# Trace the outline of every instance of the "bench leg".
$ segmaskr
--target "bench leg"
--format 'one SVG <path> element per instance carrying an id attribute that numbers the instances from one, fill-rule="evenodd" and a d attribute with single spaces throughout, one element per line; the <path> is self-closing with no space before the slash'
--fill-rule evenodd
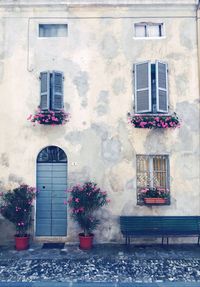
<path id="1" fill-rule="evenodd" d="M 126 236 L 125 243 L 127 248 L 128 247 L 130 246 L 130 236 Z"/>
<path id="2" fill-rule="evenodd" d="M 169 245 L 169 238 L 167 236 L 167 245 Z"/>
<path id="3" fill-rule="evenodd" d="M 164 243 L 164 237 L 162 237 L 162 246 Z"/>
<path id="4" fill-rule="evenodd" d="M 200 242 L 200 235 L 198 238 L 198 243 L 197 243 L 199 246 Z"/>

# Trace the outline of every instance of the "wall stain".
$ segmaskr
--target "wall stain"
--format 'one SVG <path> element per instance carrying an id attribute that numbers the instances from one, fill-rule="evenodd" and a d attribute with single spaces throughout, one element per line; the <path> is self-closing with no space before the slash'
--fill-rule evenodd
<path id="1" fill-rule="evenodd" d="M 9 159 L 7 154 L 6 153 L 2 153 L 0 157 L 0 163 L 2 166 L 9 167 Z"/>
<path id="2" fill-rule="evenodd" d="M 112 87 L 114 94 L 118 96 L 118 95 L 126 92 L 125 81 L 125 79 L 123 78 L 115 78 L 113 82 Z"/>
<path id="3" fill-rule="evenodd" d="M 11 173 L 8 178 L 8 181 L 11 182 L 21 184 L 23 183 L 23 178 L 18 176 L 18 175 Z"/>
<path id="4" fill-rule="evenodd" d="M 103 39 L 100 46 L 101 48 L 101 54 L 102 54 L 104 58 L 108 59 L 112 59 L 118 56 L 118 52 L 119 54 L 118 43 L 115 37 L 111 34 L 106 34 Z"/>
<path id="5" fill-rule="evenodd" d="M 120 160 L 122 156 L 121 151 L 122 153 L 122 147 L 121 142 L 120 142 L 118 137 L 117 136 L 115 137 L 110 138 L 112 139 L 108 139 L 102 142 L 102 156 L 104 160 L 110 163 L 114 164 L 120 161 Z"/>
<path id="6" fill-rule="evenodd" d="M 78 93 L 81 98 L 83 98 L 81 104 L 84 107 L 86 107 L 88 103 L 87 100 L 87 93 L 89 89 L 88 77 L 88 73 L 84 71 L 80 71 L 77 76 L 74 77 L 73 82 L 75 85 L 77 89 Z"/>

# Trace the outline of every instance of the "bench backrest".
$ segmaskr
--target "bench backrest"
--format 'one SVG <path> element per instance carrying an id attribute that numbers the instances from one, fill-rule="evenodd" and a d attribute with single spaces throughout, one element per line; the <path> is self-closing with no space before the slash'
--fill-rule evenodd
<path id="1" fill-rule="evenodd" d="M 158 216 L 121 216 L 120 219 L 121 232 L 124 234 L 128 234 L 131 235 L 131 234 L 135 235 L 144 234 L 144 235 L 148 233 L 149 234 L 162 234 L 162 229 L 163 231 L 162 224 L 162 218 Z"/>
<path id="2" fill-rule="evenodd" d="M 200 234 L 199 223 L 200 221 L 198 216 L 167 216 L 163 218 L 163 230 L 164 234 L 169 234 L 174 235 L 183 233 L 186 235 L 191 235 Z"/>
<path id="3" fill-rule="evenodd" d="M 200 216 L 120 216 L 120 225 L 122 234 L 127 235 L 141 235 L 145 234 L 152 235 L 180 235 L 182 234 L 187 235 L 200 235 Z"/>

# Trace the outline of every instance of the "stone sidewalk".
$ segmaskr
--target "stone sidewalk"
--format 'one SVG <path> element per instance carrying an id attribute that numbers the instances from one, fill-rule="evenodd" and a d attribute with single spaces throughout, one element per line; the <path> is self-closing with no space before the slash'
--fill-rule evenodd
<path id="1" fill-rule="evenodd" d="M 39 282 L 27 283 L 23 282 L 7 283 L 1 283 L 0 281 L 0 287 L 200 287 L 199 283 L 165 283 L 116 283 L 83 283 L 72 283 L 74 282 L 67 283 L 49 282 L 43 283 L 45 282 Z"/>
<path id="2" fill-rule="evenodd" d="M 0 248 L 0 287 L 23 286 L 31 286 L 36 287 L 49 286 L 85 286 L 109 286 L 113 287 L 118 286 L 137 286 L 141 287 L 146 286 L 164 286 L 168 287 L 191 286 L 200 286 L 200 247 L 196 245 L 175 245 L 163 246 L 159 245 L 145 246 L 132 246 L 128 249 L 123 245 L 107 244 L 99 245 L 95 245 L 93 249 L 89 251 L 83 251 L 74 245 L 68 245 L 63 249 L 42 249 L 42 245 L 32 245 L 29 250 L 17 252 L 13 249 Z M 11 285 L 12 282 L 19 285 Z"/>

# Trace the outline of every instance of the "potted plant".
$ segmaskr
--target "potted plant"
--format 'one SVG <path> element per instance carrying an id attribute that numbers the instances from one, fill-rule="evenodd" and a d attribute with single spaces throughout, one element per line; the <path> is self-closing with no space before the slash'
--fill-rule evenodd
<path id="1" fill-rule="evenodd" d="M 49 125 L 53 126 L 58 125 L 63 125 L 69 121 L 69 119 L 70 115 L 63 110 L 55 111 L 50 110 L 46 111 L 42 111 L 41 109 L 37 109 L 39 110 L 34 114 L 36 115 L 28 115 L 30 116 L 26 119 L 28 120 L 35 124 L 36 123 L 45 125 Z"/>
<path id="2" fill-rule="evenodd" d="M 81 185 L 76 185 L 69 189 L 70 196 L 68 200 L 68 203 L 71 209 L 71 214 L 72 218 L 76 221 L 83 231 L 83 232 L 79 234 L 80 244 L 80 248 L 86 250 L 91 248 L 92 246 L 94 234 L 92 233 L 100 223 L 100 220 L 97 218 L 96 211 L 105 205 L 110 201 L 107 197 L 107 193 L 99 188 L 96 183 L 90 182 L 86 182 Z"/>
<path id="3" fill-rule="evenodd" d="M 129 112 L 128 114 L 128 118 L 130 123 L 136 128 L 146 128 L 150 129 L 155 128 L 164 129 L 175 128 L 179 128 L 180 126 L 180 121 L 178 117 L 175 113 L 171 115 L 160 114 L 156 115 L 143 114 L 139 114 L 131 115 Z"/>
<path id="4" fill-rule="evenodd" d="M 139 193 L 140 199 L 141 200 L 146 204 L 166 204 L 169 199 L 169 190 L 167 189 L 162 188 L 158 187 L 149 187 L 141 189 Z"/>
<path id="5" fill-rule="evenodd" d="M 31 224 L 32 203 L 35 196 L 35 188 L 29 186 L 25 184 L 21 184 L 20 186 L 13 189 L 3 194 L 1 194 L 1 198 L 0 211 L 3 216 L 15 225 L 16 230 L 15 239 L 15 244 L 16 250 L 26 250 L 29 246 L 29 237 L 28 230 Z"/>

